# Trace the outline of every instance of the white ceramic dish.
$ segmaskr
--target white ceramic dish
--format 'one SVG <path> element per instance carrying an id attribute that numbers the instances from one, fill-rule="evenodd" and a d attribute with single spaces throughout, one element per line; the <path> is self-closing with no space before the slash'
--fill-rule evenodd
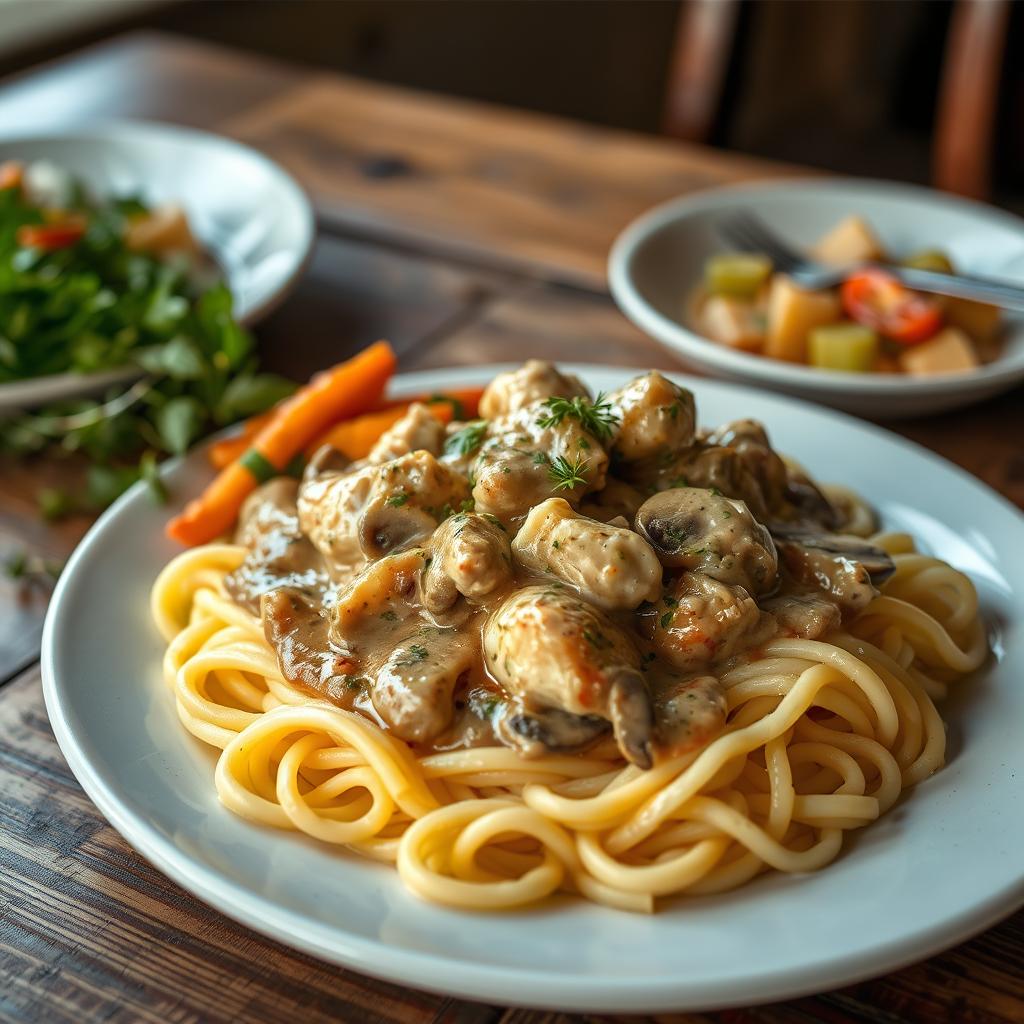
<path id="1" fill-rule="evenodd" d="M 173 202 L 185 207 L 193 231 L 225 273 L 235 300 L 235 314 L 242 323 L 251 324 L 274 308 L 288 292 L 309 259 L 314 237 L 314 221 L 309 201 L 291 176 L 255 150 L 219 136 L 177 126 L 140 122 L 125 122 L 44 133 L 0 134 L 0 163 L 10 159 L 49 161 L 78 175 L 99 196 L 137 194 L 154 203 Z M 94 392 L 132 375 L 123 369 L 95 375 L 59 374 L 0 385 L 0 412 Z"/>
<path id="2" fill-rule="evenodd" d="M 941 247 L 967 272 L 1000 278 L 1024 285 L 1024 220 L 982 204 L 909 185 L 870 181 L 820 178 L 734 186 L 704 191 L 659 205 L 629 225 L 612 246 L 608 269 L 611 291 L 620 308 L 637 326 L 678 353 L 690 365 L 712 375 L 770 388 L 858 414 L 886 418 L 928 414 L 966 405 L 1006 390 L 1024 379 L 1024 317 L 1007 314 L 1005 350 L 996 361 L 968 373 L 917 378 L 902 375 L 846 373 L 822 370 L 735 351 L 704 338 L 690 321 L 687 306 L 701 278 L 706 257 L 728 247 L 715 232 L 715 224 L 733 210 L 753 211 L 782 237 L 804 249 L 845 216 L 858 213 L 869 221 L 888 251 L 898 255 Z"/>
<path id="3" fill-rule="evenodd" d="M 80 545 L 57 586 L 44 629 L 42 666 L 45 698 L 55 734 L 76 776 L 107 818 L 149 860 L 200 898 L 259 931 L 338 964 L 401 983 L 487 1001 L 608 1012 L 695 1010 L 784 998 L 843 985 L 929 955 L 982 929 L 1024 902 L 1024 746 L 1019 742 L 1024 705 L 1024 522 L 1014 508 L 963 472 L 928 452 L 879 429 L 819 408 L 717 382 L 690 381 L 704 423 L 745 415 L 768 422 L 775 442 L 824 479 L 840 479 L 875 499 L 888 525 L 905 528 L 974 577 L 980 591 L 995 650 L 994 660 L 945 707 L 951 734 L 949 765 L 854 839 L 838 861 L 818 874 L 798 877 L 766 876 L 730 895 L 681 900 L 651 917 L 632 916 L 565 897 L 535 910 L 511 914 L 463 913 L 423 903 L 405 890 L 393 870 L 300 837 L 245 822 L 218 805 L 213 783 L 214 753 L 182 729 L 159 670 L 163 646 L 147 612 L 149 587 L 175 549 L 161 534 L 168 513 L 136 486 L 106 513 Z M 411 374 L 399 382 L 404 393 L 483 382 L 495 367 Z M 201 453 L 166 470 L 166 480 L 179 501 L 202 485 L 210 474 Z M 613 388 L 631 375 L 625 370 L 574 367 L 594 388 Z"/>

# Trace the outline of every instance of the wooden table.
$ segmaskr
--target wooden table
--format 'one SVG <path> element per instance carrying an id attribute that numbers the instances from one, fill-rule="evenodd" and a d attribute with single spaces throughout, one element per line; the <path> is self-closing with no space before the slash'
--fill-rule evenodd
<path id="1" fill-rule="evenodd" d="M 320 234 L 311 267 L 295 294 L 258 332 L 265 362 L 297 379 L 383 335 L 394 341 L 405 369 L 533 356 L 672 368 L 672 359 L 618 315 L 605 290 L 604 265 L 609 242 L 631 217 L 667 196 L 726 182 L 794 171 L 741 157 L 307 71 L 168 37 L 132 34 L 0 85 L 0 126 L 79 123 L 112 116 L 149 117 L 209 128 L 246 140 L 293 171 L 314 198 Z M 51 735 L 42 701 L 37 661 L 45 592 L 19 590 L 4 580 L 0 592 L 0 1021 L 322 1021 L 344 1019 L 465 1022 L 569 1020 L 566 1015 L 484 1006 L 412 991 L 340 970 L 261 938 L 204 906 L 154 870 L 103 820 L 73 779 Z M 673 1018 L 682 1021 L 1024 1021 L 1024 915 L 1019 914 L 985 934 L 925 963 L 830 994 L 759 1009 Z M 1020 391 L 969 411 L 891 425 L 970 470 L 1019 504 L 1024 504 L 1024 414 Z M 24 548 L 63 558 L 89 525 L 83 519 L 48 528 L 37 518 L 34 491 L 68 471 L 60 465 L 0 463 L 0 554 Z"/>

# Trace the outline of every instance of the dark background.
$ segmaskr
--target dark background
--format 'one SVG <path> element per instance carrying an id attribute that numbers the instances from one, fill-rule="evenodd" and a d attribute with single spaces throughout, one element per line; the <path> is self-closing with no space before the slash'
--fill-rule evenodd
<path id="1" fill-rule="evenodd" d="M 658 133 L 676 25 L 683 5 L 673 0 L 230 0 L 181 0 L 144 9 L 126 3 L 123 14 L 99 28 L 75 32 L 2 58 L 1 75 L 130 28 L 154 27 L 368 78 L 553 113 L 644 132 Z M 932 140 L 937 98 L 953 4 L 939 0 L 744 0 L 728 45 L 725 84 L 705 140 L 716 146 L 847 172 L 929 183 L 932 179 Z M 1024 202 L 1024 64 L 1013 56 L 1024 51 L 1024 5 L 1016 3 L 1011 11 L 994 137 L 993 197 L 1009 206 Z"/>

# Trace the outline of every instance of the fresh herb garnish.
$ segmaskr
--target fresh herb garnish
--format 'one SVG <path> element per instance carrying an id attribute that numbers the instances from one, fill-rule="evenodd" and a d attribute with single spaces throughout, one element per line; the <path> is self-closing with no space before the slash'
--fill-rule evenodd
<path id="1" fill-rule="evenodd" d="M 587 484 L 586 470 L 589 462 L 577 454 L 571 464 L 564 456 L 558 456 L 553 459 L 548 471 L 549 478 L 555 485 L 555 490 L 565 489 L 570 490 L 579 485 Z"/>
<path id="2" fill-rule="evenodd" d="M 407 649 L 407 656 L 400 660 L 396 663 L 398 667 L 411 667 L 427 659 L 429 655 L 427 648 L 422 645 L 413 643 Z"/>
<path id="3" fill-rule="evenodd" d="M 406 504 L 409 499 L 409 495 L 403 492 L 390 496 L 385 502 L 385 505 L 393 507 L 400 507 Z"/>
<path id="4" fill-rule="evenodd" d="M 486 420 L 475 420 L 446 439 L 444 446 L 444 454 L 466 456 L 471 454 L 480 447 L 486 435 L 488 424 Z"/>
<path id="5" fill-rule="evenodd" d="M 614 411 L 603 392 L 599 392 L 593 402 L 581 396 L 577 396 L 571 399 L 555 396 L 544 400 L 543 405 L 547 410 L 547 414 L 538 418 L 537 424 L 545 428 L 560 425 L 567 416 L 577 420 L 584 429 L 600 440 L 606 440 L 610 438 L 614 429 L 618 425 L 620 418 Z"/>
<path id="6" fill-rule="evenodd" d="M 668 611 L 661 616 L 660 620 L 660 624 L 663 629 L 668 628 L 674 617 L 674 611 Z"/>

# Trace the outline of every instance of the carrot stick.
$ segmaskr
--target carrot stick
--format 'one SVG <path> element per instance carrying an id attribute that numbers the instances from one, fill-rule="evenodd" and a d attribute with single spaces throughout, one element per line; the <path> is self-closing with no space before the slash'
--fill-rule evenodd
<path id="1" fill-rule="evenodd" d="M 333 421 L 369 410 L 379 399 L 397 363 L 394 354 L 387 342 L 377 342 L 351 359 L 313 377 L 311 381 L 283 403 L 274 418 L 258 432 L 244 455 L 221 471 L 200 497 L 190 502 L 182 512 L 168 523 L 165 531 L 169 537 L 189 546 L 205 543 L 226 532 L 234 522 L 245 498 L 263 480 L 279 472 Z"/>
<path id="2" fill-rule="evenodd" d="M 382 434 L 404 416 L 412 402 L 408 401 L 383 410 L 375 411 L 338 423 L 331 427 L 306 449 L 308 455 L 312 455 L 321 445 L 328 444 L 353 460 L 366 457 Z M 444 424 L 454 419 L 454 406 L 448 401 L 430 403 L 428 407 L 431 413 Z"/>
<path id="3" fill-rule="evenodd" d="M 479 402 L 484 390 L 482 387 L 459 389 L 448 388 L 403 399 L 389 399 L 382 403 L 384 408 L 391 408 L 407 404 L 413 401 L 429 404 L 440 401 L 452 401 L 454 405 L 454 419 L 468 420 L 477 418 Z"/>
<path id="4" fill-rule="evenodd" d="M 276 416 L 277 412 L 276 408 L 245 420 L 242 424 L 241 432 L 218 441 L 209 446 L 206 453 L 209 461 L 214 468 L 222 469 L 243 455 L 258 432 Z"/>

